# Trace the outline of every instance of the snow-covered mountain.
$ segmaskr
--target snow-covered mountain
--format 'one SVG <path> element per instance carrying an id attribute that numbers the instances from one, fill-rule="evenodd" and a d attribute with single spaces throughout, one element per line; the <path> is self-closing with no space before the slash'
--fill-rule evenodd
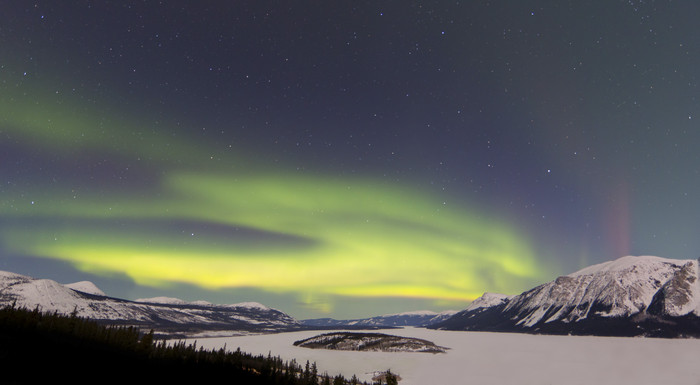
<path id="1" fill-rule="evenodd" d="M 74 290 L 90 294 L 98 295 L 102 296 L 106 296 L 106 294 L 93 283 L 89 281 L 82 281 L 69 284 L 63 285 Z"/>
<path id="2" fill-rule="evenodd" d="M 432 328 L 455 330 L 516 331 L 539 333 L 570 334 L 673 336 L 700 336 L 700 282 L 698 278 L 698 261 L 668 259 L 649 256 L 630 256 L 588 267 L 534 288 L 519 295 L 508 297 L 487 293 L 468 308 Z"/>
<path id="3" fill-rule="evenodd" d="M 344 327 L 353 328 L 371 328 L 394 327 L 423 327 L 444 321 L 457 313 L 457 311 L 446 311 L 438 313 L 431 311 L 414 311 L 395 314 L 391 314 L 362 319 L 344 320 L 337 320 L 330 318 L 309 319 L 300 321 L 304 326 L 338 328 Z"/>
<path id="4" fill-rule="evenodd" d="M 161 297 L 131 301 L 105 296 L 103 292 L 92 283 L 86 282 L 64 285 L 48 279 L 37 279 L 13 273 L 0 271 L 0 306 L 11 305 L 53 313 L 68 314 L 75 312 L 77 316 L 88 318 L 102 323 L 132 325 L 145 329 L 153 329 L 162 334 L 183 336 L 204 335 L 229 335 L 253 332 L 273 332 L 298 330 L 302 327 L 295 319 L 282 312 L 257 303 L 250 302 L 228 305 L 216 305 L 204 301 L 188 302 L 174 298 Z"/>
<path id="5" fill-rule="evenodd" d="M 486 292 L 480 297 L 473 301 L 470 305 L 466 310 L 473 311 L 482 308 L 488 308 L 494 306 L 503 304 L 513 297 L 503 294 Z"/>

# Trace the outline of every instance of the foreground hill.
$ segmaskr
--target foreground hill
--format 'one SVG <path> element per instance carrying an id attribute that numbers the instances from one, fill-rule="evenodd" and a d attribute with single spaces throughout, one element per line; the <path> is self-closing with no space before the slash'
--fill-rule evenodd
<path id="1" fill-rule="evenodd" d="M 318 373 L 315 363 L 303 367 L 294 360 L 286 361 L 270 355 L 256 355 L 220 348 L 213 350 L 198 349 L 196 343 L 187 345 L 183 342 L 155 341 L 153 332 L 143 333 L 131 326 L 107 326 L 73 315 L 67 316 L 17 308 L 9 306 L 0 309 L 0 355 L 4 369 L 0 375 L 0 384 L 46 384 L 50 383 L 91 384 L 204 384 L 225 382 L 240 385 L 304 385 L 313 384 L 364 385 L 354 377 L 348 380 L 339 374 L 332 378 Z"/>
<path id="2" fill-rule="evenodd" d="M 675 260 L 649 256 L 635 257 L 631 256 L 589 267 L 534 288 L 519 295 L 509 297 L 487 293 L 469 307 L 443 322 L 429 326 L 433 329 L 520 332 L 554 334 L 673 337 L 700 337 L 700 283 L 698 279 L 698 260 Z"/>
<path id="3" fill-rule="evenodd" d="M 176 299 L 163 297 L 130 301 L 106 296 L 94 284 L 87 282 L 65 285 L 46 279 L 37 279 L 13 273 L 0 271 L 0 307 L 13 305 L 30 309 L 37 309 L 43 312 L 65 314 L 73 314 L 103 323 L 135 326 L 144 329 L 155 329 L 159 334 L 173 336 L 191 336 L 229 335 L 253 332 L 274 332 L 298 330 L 301 326 L 294 318 L 282 312 L 257 303 L 250 302 L 228 305 L 217 305 L 201 301 L 190 303 Z"/>

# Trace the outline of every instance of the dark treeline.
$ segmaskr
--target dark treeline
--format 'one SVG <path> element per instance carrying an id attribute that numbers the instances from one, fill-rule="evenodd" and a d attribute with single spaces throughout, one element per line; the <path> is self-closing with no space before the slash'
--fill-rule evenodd
<path id="1" fill-rule="evenodd" d="M 73 315 L 69 316 L 43 313 L 38 310 L 19 309 L 12 306 L 0 309 L 0 362 L 4 369 L 0 374 L 0 384 L 25 384 L 66 382 L 74 384 L 91 383 L 157 384 L 166 383 L 206 383 L 210 381 L 223 384 L 288 385 L 331 385 L 368 384 L 360 381 L 354 376 L 350 380 L 338 375 L 334 377 L 319 373 L 315 363 L 300 364 L 295 361 L 283 361 L 280 357 L 253 355 L 241 351 L 209 350 L 182 342 L 168 343 L 164 341 L 154 341 L 153 331 L 142 333 L 137 328 L 124 326 L 107 326 Z M 382 378 L 382 383 L 396 383 L 396 378 Z"/>

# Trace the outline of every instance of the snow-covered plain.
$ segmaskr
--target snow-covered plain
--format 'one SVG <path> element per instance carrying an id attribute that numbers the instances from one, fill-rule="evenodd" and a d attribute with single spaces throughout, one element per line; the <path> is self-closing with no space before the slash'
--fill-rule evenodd
<path id="1" fill-rule="evenodd" d="M 311 349 L 293 346 L 294 341 L 323 333 L 311 331 L 236 337 L 197 339 L 197 345 L 209 349 L 219 349 L 225 345 L 227 350 L 239 349 L 248 353 L 278 356 L 285 360 L 296 359 L 302 366 L 307 361 L 316 362 L 321 373 L 342 374 L 348 378 L 355 374 L 361 379 L 369 382 L 373 372 L 390 369 L 402 377 L 401 385 L 428 385 L 433 384 L 478 385 L 499 384 L 537 385 L 644 384 L 654 385 L 668 384 L 700 385 L 700 339 L 666 339 L 535 335 L 508 333 L 465 332 L 430 330 L 418 328 L 408 328 L 377 331 L 388 334 L 426 339 L 451 350 L 444 354 L 337 351 Z"/>

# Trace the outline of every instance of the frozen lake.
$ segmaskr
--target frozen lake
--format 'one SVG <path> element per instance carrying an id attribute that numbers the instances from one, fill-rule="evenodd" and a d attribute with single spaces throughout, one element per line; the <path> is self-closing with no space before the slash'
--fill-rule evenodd
<path id="1" fill-rule="evenodd" d="M 197 345 L 209 349 L 218 349 L 226 345 L 228 350 L 240 349 L 248 353 L 278 356 L 285 360 L 295 359 L 303 365 L 307 361 L 316 362 L 320 373 L 341 374 L 348 378 L 355 374 L 361 379 L 369 381 L 373 372 L 389 369 L 402 377 L 401 385 L 462 384 L 493 385 L 516 384 L 520 385 L 609 384 L 647 384 L 651 385 L 668 384 L 700 385 L 700 339 L 664 339 L 530 335 L 524 334 L 439 331 L 413 328 L 378 331 L 388 334 L 427 339 L 450 349 L 446 354 L 363 352 L 316 350 L 292 346 L 294 341 L 323 333 L 314 331 L 251 336 L 197 339 Z"/>

